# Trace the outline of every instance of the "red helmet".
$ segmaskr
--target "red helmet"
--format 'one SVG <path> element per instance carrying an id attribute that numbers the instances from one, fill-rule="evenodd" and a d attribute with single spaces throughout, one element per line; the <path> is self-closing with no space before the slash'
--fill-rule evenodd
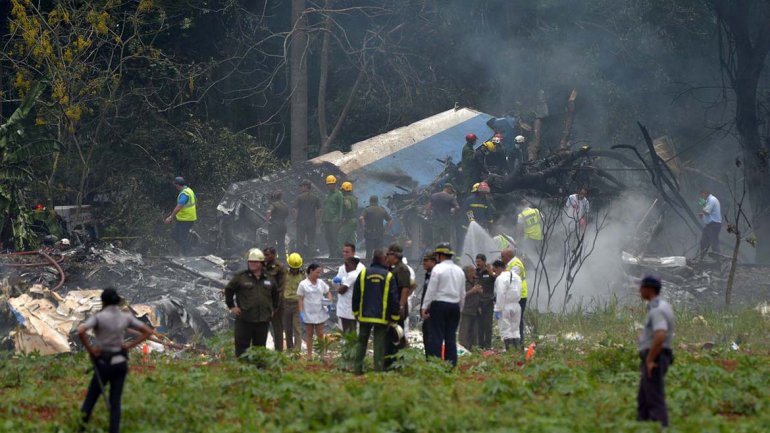
<path id="1" fill-rule="evenodd" d="M 465 136 L 467 142 L 474 142 L 477 140 L 477 136 L 473 133 L 470 133 Z"/>

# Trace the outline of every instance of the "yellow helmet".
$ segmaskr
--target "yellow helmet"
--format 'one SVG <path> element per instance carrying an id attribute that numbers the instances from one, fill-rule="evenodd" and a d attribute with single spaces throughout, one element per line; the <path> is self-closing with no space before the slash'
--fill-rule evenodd
<path id="1" fill-rule="evenodd" d="M 328 185 L 337 183 L 337 180 L 335 176 L 333 175 L 328 175 L 326 178 L 326 184 Z"/>
<path id="2" fill-rule="evenodd" d="M 341 190 L 347 192 L 352 192 L 353 188 L 353 184 L 351 182 L 347 181 L 345 182 L 343 182 L 341 186 Z"/>
<path id="3" fill-rule="evenodd" d="M 492 141 L 487 141 L 483 143 L 483 146 L 490 152 L 494 152 L 496 148 L 496 143 L 495 143 Z"/>
<path id="4" fill-rule="evenodd" d="M 264 254 L 261 249 L 255 248 L 251 248 L 248 252 L 246 257 L 247 261 L 255 261 L 264 262 L 265 258 Z"/>
<path id="5" fill-rule="evenodd" d="M 287 263 L 291 269 L 298 269 L 302 267 L 303 263 L 303 259 L 302 259 L 301 255 L 295 252 L 290 254 L 289 255 L 287 259 Z"/>
<path id="6" fill-rule="evenodd" d="M 480 183 L 476 182 L 478 183 L 473 184 L 471 191 L 472 192 L 477 192 L 479 187 Z"/>

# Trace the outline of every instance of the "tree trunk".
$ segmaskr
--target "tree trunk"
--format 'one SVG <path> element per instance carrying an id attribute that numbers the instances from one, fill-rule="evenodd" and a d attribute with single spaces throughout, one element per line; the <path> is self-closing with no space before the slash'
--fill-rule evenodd
<path id="1" fill-rule="evenodd" d="M 292 0 L 292 40 L 290 48 L 291 113 L 291 161 L 296 163 L 307 160 L 308 156 L 307 150 L 308 138 L 308 93 L 307 60 L 308 37 L 306 31 L 307 20 L 304 14 L 305 10 L 305 0 Z"/>
<path id="2" fill-rule="evenodd" d="M 334 128 L 323 144 L 320 152 L 321 154 L 329 152 L 331 145 L 336 138 L 340 131 L 343 123 L 349 112 L 356 93 L 363 79 L 364 74 L 364 70 L 361 69 L 347 99 L 344 107 L 338 118 Z"/>
<path id="3" fill-rule="evenodd" d="M 560 141 L 560 150 L 563 151 L 569 149 L 572 126 L 574 121 L 575 111 L 575 102 L 577 95 L 577 91 L 573 88 L 568 99 L 567 110 L 567 115 L 563 132 L 562 137 Z"/>

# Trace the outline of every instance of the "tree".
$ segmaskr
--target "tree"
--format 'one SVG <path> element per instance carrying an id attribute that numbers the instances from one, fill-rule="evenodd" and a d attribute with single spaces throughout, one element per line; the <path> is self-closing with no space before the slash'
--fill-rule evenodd
<path id="1" fill-rule="evenodd" d="M 742 150 L 744 173 L 749 190 L 753 228 L 758 241 L 757 254 L 757 261 L 761 263 L 770 263 L 770 137 L 761 135 L 760 130 L 770 118 L 761 119 L 759 114 L 758 91 L 762 72 L 765 68 L 767 56 L 770 51 L 770 3 L 760 0 L 711 0 L 711 4 L 716 15 L 719 33 L 719 48 L 722 71 L 735 95 L 735 124 Z"/>
<path id="2" fill-rule="evenodd" d="M 308 127 L 308 90 L 307 57 L 309 55 L 307 29 L 307 19 L 305 13 L 305 0 L 292 0 L 292 26 L 290 48 L 291 110 L 291 161 L 297 163 L 307 159 Z"/>

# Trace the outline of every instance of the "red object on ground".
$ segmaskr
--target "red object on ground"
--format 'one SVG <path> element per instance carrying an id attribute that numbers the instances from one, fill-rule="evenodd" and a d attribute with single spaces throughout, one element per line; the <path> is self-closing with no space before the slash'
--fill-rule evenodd
<path id="1" fill-rule="evenodd" d="M 535 343 L 531 343 L 528 347 L 527 349 L 526 356 L 526 360 L 528 361 L 534 356 L 535 352 Z"/>

